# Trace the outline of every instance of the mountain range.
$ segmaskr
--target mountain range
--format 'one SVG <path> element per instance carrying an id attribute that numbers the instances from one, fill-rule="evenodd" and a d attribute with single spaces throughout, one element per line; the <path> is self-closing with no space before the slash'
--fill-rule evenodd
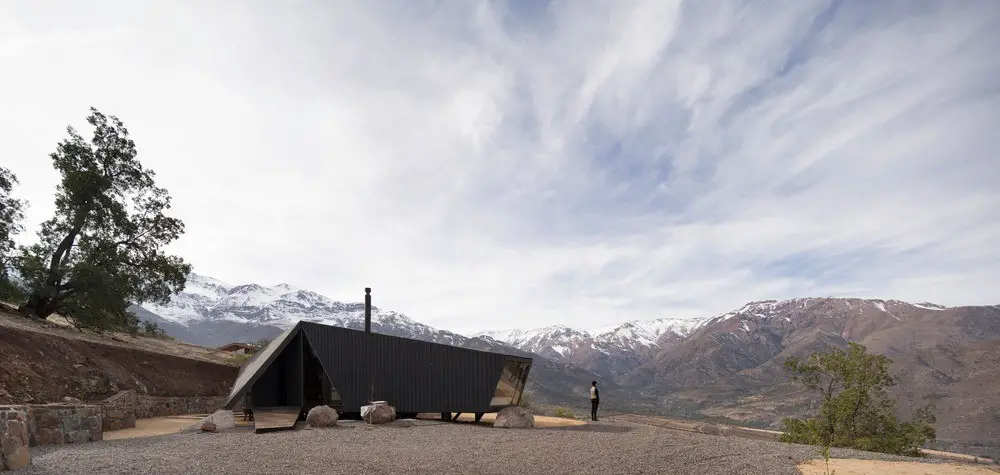
<path id="1" fill-rule="evenodd" d="M 803 298 L 752 302 L 722 315 L 704 318 L 668 318 L 628 322 L 601 329 L 576 329 L 564 326 L 490 331 L 468 336 L 430 327 L 396 312 L 372 307 L 372 329 L 376 332 L 472 348 L 530 355 L 535 360 L 526 392 L 537 402 L 582 406 L 590 380 L 601 380 L 603 399 L 609 411 L 654 412 L 776 428 L 783 417 L 804 415 L 815 406 L 814 399 L 789 383 L 783 365 L 785 358 L 858 342 L 893 359 L 892 370 L 899 383 L 891 389 L 899 399 L 901 416 L 931 401 L 937 406 L 939 448 L 991 455 L 1000 451 L 1000 314 L 1000 306 L 947 307 L 930 303 L 911 303 L 894 300 L 843 298 Z M 174 296 L 168 305 L 147 305 L 132 308 L 144 320 L 153 321 L 177 339 L 207 346 L 272 338 L 299 319 L 358 329 L 363 328 L 364 304 L 335 301 L 318 293 L 289 286 L 233 285 L 192 273 L 184 291 Z"/>

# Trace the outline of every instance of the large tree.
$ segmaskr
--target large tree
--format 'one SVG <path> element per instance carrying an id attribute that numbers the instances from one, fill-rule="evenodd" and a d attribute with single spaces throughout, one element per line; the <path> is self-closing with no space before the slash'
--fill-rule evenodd
<path id="1" fill-rule="evenodd" d="M 784 420 L 782 440 L 786 442 L 848 448 L 913 456 L 921 456 L 920 449 L 926 442 L 935 439 L 934 418 L 930 405 L 920 409 L 910 422 L 901 422 L 895 414 L 895 404 L 886 389 L 896 383 L 888 370 L 891 361 L 888 357 L 869 353 L 863 345 L 851 342 L 847 351 L 837 348 L 830 351 L 813 353 L 805 360 L 792 357 L 786 360 L 786 367 L 791 371 L 793 380 L 820 396 L 821 404 L 817 414 L 806 420 L 790 418 Z"/>
<path id="2" fill-rule="evenodd" d="M 15 243 L 12 238 L 23 229 L 22 225 L 24 202 L 11 196 L 13 186 L 18 183 L 16 176 L 7 169 L 0 166 L 0 298 L 5 298 L 15 293 L 14 285 L 10 280 L 11 258 Z"/>
<path id="3" fill-rule="evenodd" d="M 39 233 L 39 243 L 23 249 L 17 267 L 29 285 L 29 298 L 20 308 L 23 313 L 42 318 L 58 312 L 78 325 L 105 328 L 137 325 L 137 319 L 126 310 L 131 303 L 155 302 L 166 303 L 172 293 L 182 290 L 191 267 L 178 257 L 166 254 L 162 248 L 183 234 L 184 226 L 181 220 L 163 215 L 170 207 L 170 198 L 166 190 L 155 185 L 153 172 L 139 164 L 135 145 L 122 122 L 114 116 L 108 117 L 92 108 L 87 121 L 95 130 L 89 143 L 71 127 L 67 128 L 69 137 L 60 143 L 50 156 L 61 177 L 55 200 L 55 216 L 43 224 Z"/>

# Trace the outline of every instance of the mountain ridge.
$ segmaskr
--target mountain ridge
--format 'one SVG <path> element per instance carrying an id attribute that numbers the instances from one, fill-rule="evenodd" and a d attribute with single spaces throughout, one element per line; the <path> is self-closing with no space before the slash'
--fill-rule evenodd
<path id="1" fill-rule="evenodd" d="M 789 384 L 783 360 L 856 342 L 893 359 L 892 373 L 900 375 L 900 384 L 893 389 L 903 413 L 932 400 L 943 410 L 939 417 L 939 447 L 967 451 L 977 447 L 1000 448 L 1000 401 L 990 395 L 1000 392 L 1000 305 L 951 307 L 927 302 L 911 303 L 902 300 L 829 297 L 806 297 L 781 300 L 757 300 L 712 317 L 638 320 L 595 329 L 575 329 L 565 325 L 552 325 L 540 328 L 497 330 L 464 335 L 420 323 L 401 313 L 372 307 L 372 327 L 375 332 L 483 350 L 518 354 L 535 359 L 527 392 L 537 402 L 576 406 L 586 399 L 590 380 L 599 380 L 611 410 L 652 412 L 698 418 L 706 417 L 775 428 L 783 417 L 803 415 L 811 407 L 801 391 Z M 155 321 L 179 339 L 208 346 L 273 337 L 300 319 L 356 329 L 363 328 L 364 303 L 336 301 L 318 293 L 282 284 L 269 287 L 255 284 L 232 285 L 194 273 L 188 287 L 165 304 L 134 308 L 142 319 Z M 983 362 L 998 363 L 980 370 L 976 367 Z M 978 415 L 972 420 L 959 416 L 966 412 Z"/>

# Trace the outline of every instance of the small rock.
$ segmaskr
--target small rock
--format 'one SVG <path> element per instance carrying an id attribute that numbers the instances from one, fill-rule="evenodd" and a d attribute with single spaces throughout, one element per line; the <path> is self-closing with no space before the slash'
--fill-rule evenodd
<path id="1" fill-rule="evenodd" d="M 10 450 L 10 453 L 5 455 L 3 460 L 6 470 L 17 470 L 26 467 L 30 464 L 30 454 L 27 446 L 18 446 Z"/>
<path id="2" fill-rule="evenodd" d="M 500 410 L 495 419 L 494 427 L 499 428 L 530 428 L 534 426 L 534 415 L 530 412 L 523 408 L 515 406 L 511 406 Z"/>
<path id="3" fill-rule="evenodd" d="M 328 406 L 322 405 L 320 406 L 316 406 L 309 410 L 306 419 L 307 424 L 311 427 L 331 427 L 337 424 L 339 417 L 336 411 Z"/>
<path id="4" fill-rule="evenodd" d="M 364 421 L 373 424 L 382 424 L 390 422 L 395 419 L 395 410 L 393 407 L 386 404 L 374 404 L 372 405 L 362 406 L 361 411 L 362 417 Z"/>
<path id="5" fill-rule="evenodd" d="M 235 419 L 232 411 L 219 409 L 212 414 L 185 428 L 184 431 L 190 431 L 202 429 L 205 425 L 210 423 L 214 427 L 213 432 L 235 428 Z"/>
<path id="6" fill-rule="evenodd" d="M 67 396 L 62 398 L 62 402 L 68 404 L 82 404 L 82 402 L 79 398 L 71 397 Z"/>
<path id="7" fill-rule="evenodd" d="M 30 465 L 30 455 L 29 451 L 30 439 L 27 427 L 28 425 L 24 416 L 18 413 L 15 418 L 6 420 L 6 431 L 0 434 L 2 441 L 0 445 L 0 469 L 11 470 L 15 470 Z"/>
<path id="8" fill-rule="evenodd" d="M 204 432 L 216 432 L 216 428 L 217 428 L 216 424 L 212 422 L 204 422 L 201 426 L 201 431 Z"/>

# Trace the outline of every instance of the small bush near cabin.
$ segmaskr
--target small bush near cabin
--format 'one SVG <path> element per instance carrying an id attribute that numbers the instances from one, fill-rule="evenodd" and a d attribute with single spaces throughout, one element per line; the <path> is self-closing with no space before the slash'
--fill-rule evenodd
<path id="1" fill-rule="evenodd" d="M 555 409 L 554 414 L 555 417 L 572 419 L 576 418 L 572 410 L 565 408 L 562 407 Z"/>

